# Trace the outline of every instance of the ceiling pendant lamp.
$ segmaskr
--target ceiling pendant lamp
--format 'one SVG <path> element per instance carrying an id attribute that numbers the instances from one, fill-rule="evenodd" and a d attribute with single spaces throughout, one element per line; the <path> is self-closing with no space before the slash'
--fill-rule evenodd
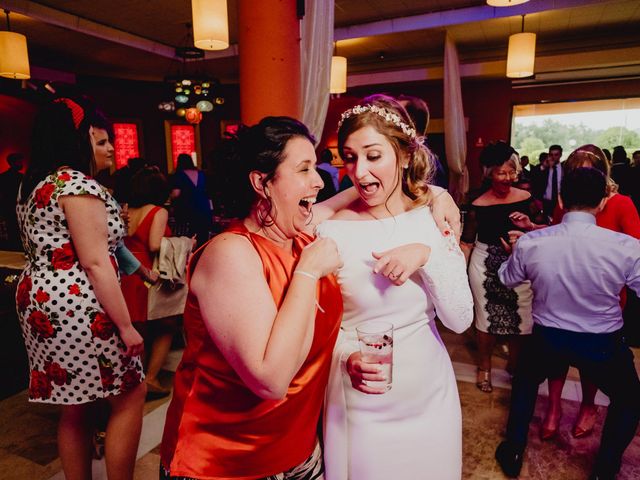
<path id="1" fill-rule="evenodd" d="M 337 42 L 334 47 L 335 56 L 332 56 L 330 78 L 330 94 L 340 94 L 346 92 L 347 88 L 347 57 L 337 55 Z"/>
<path id="2" fill-rule="evenodd" d="M 331 66 L 330 93 L 333 94 L 340 94 L 346 92 L 347 88 L 347 61 L 346 57 L 340 56 L 333 56 Z"/>
<path id="3" fill-rule="evenodd" d="M 22 80 L 30 78 L 30 70 L 26 38 L 24 35 L 10 31 L 9 10 L 4 10 L 6 15 L 7 31 L 0 31 L 0 76 L 12 79 L 18 79 Z"/>
<path id="4" fill-rule="evenodd" d="M 194 42 L 195 47 L 205 50 L 223 50 L 229 47 L 228 17 L 227 14 L 227 0 L 192 0 L 192 10 Z"/>
<path id="5" fill-rule="evenodd" d="M 509 37 L 507 61 L 507 69 L 506 76 L 510 78 L 523 78 L 532 76 L 534 73 L 536 40 L 536 33 L 524 33 L 524 14 L 522 17 L 522 33 L 514 34 Z"/>
<path id="6" fill-rule="evenodd" d="M 508 7 L 517 5 L 525 3 L 529 1 L 530 0 L 487 0 L 487 4 L 490 6 L 499 7 Z"/>

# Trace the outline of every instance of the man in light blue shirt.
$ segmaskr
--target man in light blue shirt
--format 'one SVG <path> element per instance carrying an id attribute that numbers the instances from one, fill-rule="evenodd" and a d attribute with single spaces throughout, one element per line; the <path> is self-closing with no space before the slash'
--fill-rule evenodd
<path id="1" fill-rule="evenodd" d="M 562 182 L 561 197 L 567 211 L 561 224 L 528 233 L 518 240 L 510 257 L 499 269 L 500 280 L 510 288 L 530 279 L 534 294 L 533 307 L 534 329 L 523 349 L 514 379 L 506 437 L 496 451 L 496 458 L 505 474 L 516 477 L 520 472 L 530 421 L 533 415 L 539 384 L 554 373 L 564 370 L 568 364 L 574 365 L 587 375 L 611 399 L 592 478 L 613 480 L 619 470 L 624 451 L 633 438 L 640 419 L 640 384 L 631 353 L 621 333 L 623 323 L 618 294 L 626 284 L 640 295 L 640 242 L 632 237 L 596 226 L 595 214 L 603 208 L 606 194 L 606 182 L 602 173 L 590 168 L 580 168 L 564 177 Z"/>

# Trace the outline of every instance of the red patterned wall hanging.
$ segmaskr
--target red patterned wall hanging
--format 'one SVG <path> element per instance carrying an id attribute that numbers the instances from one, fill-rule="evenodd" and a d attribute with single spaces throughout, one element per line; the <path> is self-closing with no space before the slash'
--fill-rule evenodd
<path id="1" fill-rule="evenodd" d="M 175 169 L 177 162 L 177 156 L 182 153 L 186 153 L 192 156 L 196 152 L 195 133 L 194 127 L 190 125 L 171 125 L 171 141 L 173 165 Z"/>
<path id="2" fill-rule="evenodd" d="M 138 126 L 134 123 L 114 123 L 113 127 L 115 135 L 115 151 L 116 169 L 126 166 L 129 158 L 140 157 L 139 148 Z"/>

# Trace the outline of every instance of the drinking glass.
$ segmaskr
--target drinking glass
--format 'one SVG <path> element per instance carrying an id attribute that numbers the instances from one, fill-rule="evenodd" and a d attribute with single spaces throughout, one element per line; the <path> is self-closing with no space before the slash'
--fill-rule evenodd
<path id="1" fill-rule="evenodd" d="M 392 385 L 393 345 L 393 326 L 391 323 L 378 321 L 369 321 L 361 324 L 356 328 L 362 360 L 367 363 L 375 363 L 380 365 L 381 372 L 387 379 L 378 381 L 367 381 L 366 384 L 371 387 L 390 390 Z"/>

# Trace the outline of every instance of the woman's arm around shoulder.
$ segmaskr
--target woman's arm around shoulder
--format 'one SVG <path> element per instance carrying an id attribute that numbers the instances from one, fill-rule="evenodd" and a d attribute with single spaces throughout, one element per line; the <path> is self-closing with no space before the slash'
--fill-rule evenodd
<path id="1" fill-rule="evenodd" d="M 446 236 L 453 230 L 456 239 L 460 240 L 461 232 L 461 220 L 460 211 L 453 198 L 446 189 L 430 184 L 429 188 L 432 194 L 431 211 L 434 219 L 441 233 Z"/>
<path id="2" fill-rule="evenodd" d="M 351 187 L 313 206 L 313 222 L 309 225 L 306 233 L 313 234 L 315 226 L 332 217 L 337 213 L 355 202 L 359 197 L 355 187 Z"/>
<path id="3" fill-rule="evenodd" d="M 196 296 L 209 334 L 225 358 L 250 390 L 264 399 L 281 399 L 286 395 L 289 384 L 307 357 L 313 337 L 316 311 L 315 299 L 317 282 L 313 277 L 321 277 L 328 273 L 324 267 L 308 258 L 304 261 L 305 252 L 296 267 L 309 275 L 293 275 L 284 300 L 278 310 L 264 275 L 262 262 L 256 251 L 246 238 L 232 233 L 226 233 L 218 236 L 206 247 L 194 272 L 190 287 Z M 315 242 L 310 247 L 318 258 L 332 256 L 330 249 L 336 247 L 331 240 L 323 239 Z"/>

